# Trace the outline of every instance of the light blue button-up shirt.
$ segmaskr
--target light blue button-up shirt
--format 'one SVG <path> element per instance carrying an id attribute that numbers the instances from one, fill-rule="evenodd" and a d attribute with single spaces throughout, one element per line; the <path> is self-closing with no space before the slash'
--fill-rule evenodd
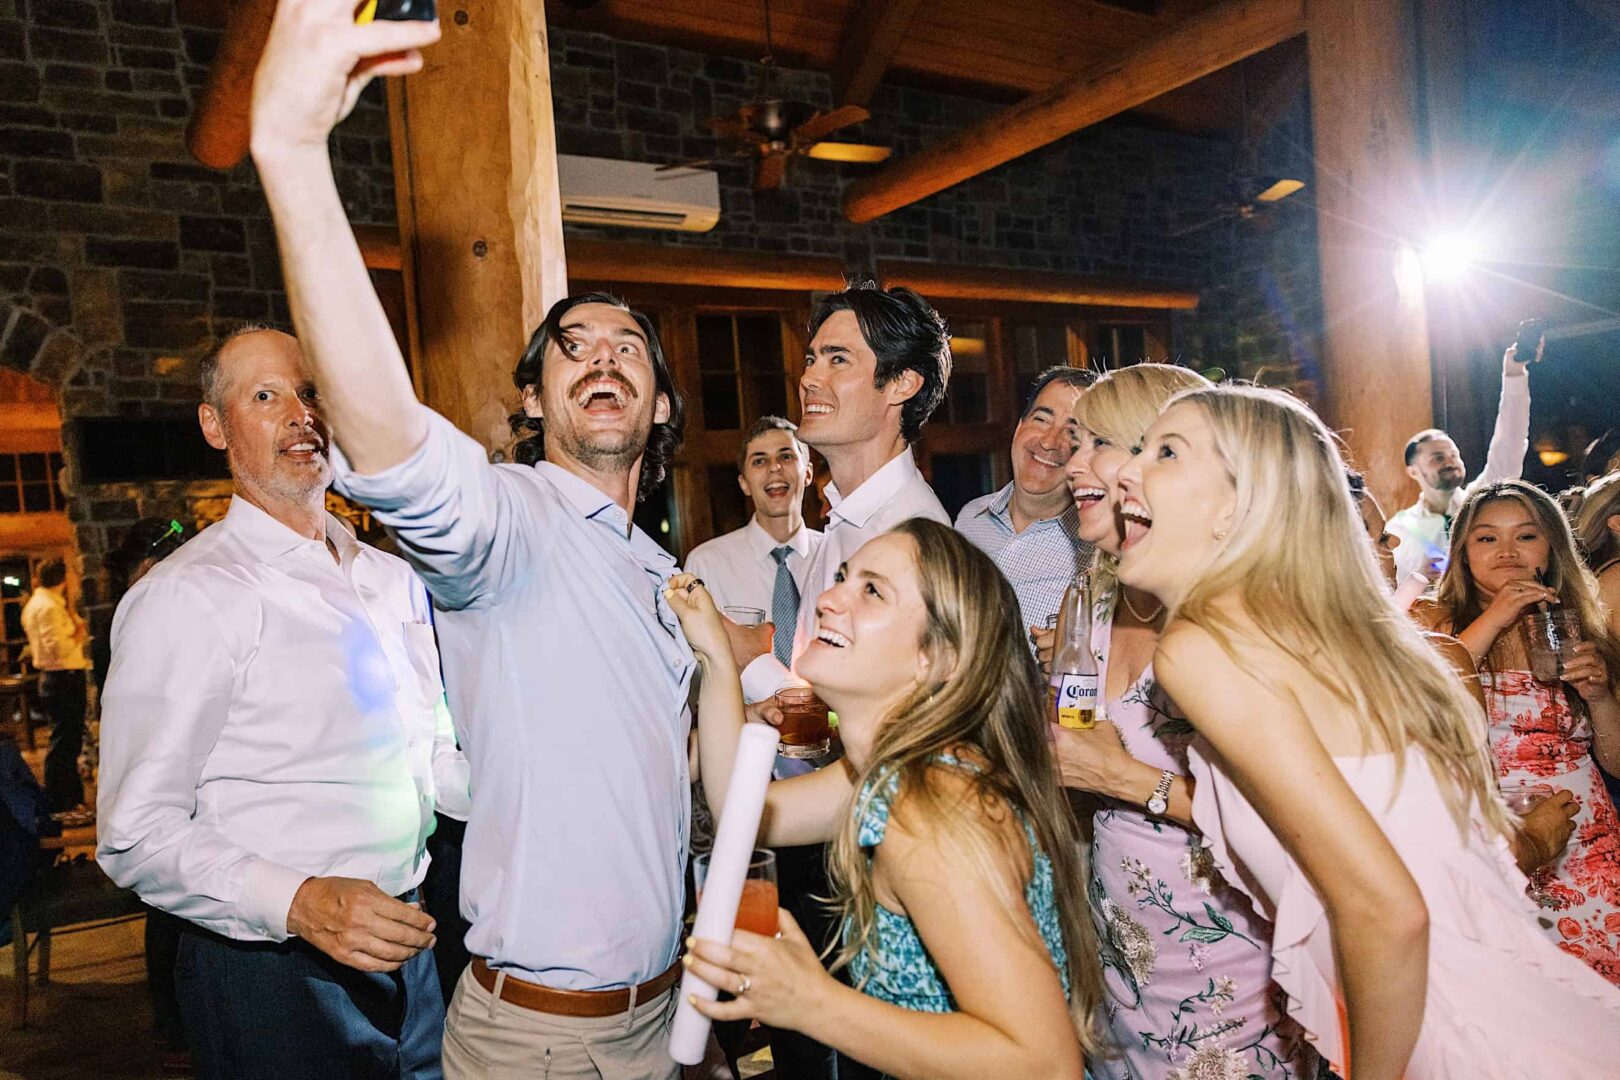
<path id="1" fill-rule="evenodd" d="M 410 460 L 377 475 L 357 476 L 334 451 L 339 490 L 371 507 L 424 578 L 434 599 L 447 688 L 460 742 L 471 766 L 472 804 L 463 856 L 461 908 L 471 925 L 468 950 L 518 977 L 560 989 L 591 990 L 633 986 L 662 972 L 675 960 L 679 937 L 690 810 L 686 742 L 690 721 L 686 700 L 695 660 L 661 591 L 676 562 L 641 530 L 630 528 L 625 511 L 588 482 L 554 465 L 490 465 L 483 447 L 430 411 L 428 439 Z"/>
<path id="2" fill-rule="evenodd" d="M 1078 537 L 1078 512 L 1071 501 L 1061 516 L 1032 522 L 1021 533 L 1014 530 L 1010 507 L 1014 486 L 1010 483 L 1000 490 L 968 502 L 959 514 L 954 527 L 972 543 L 990 556 L 1012 585 L 1020 603 L 1024 626 L 1043 626 L 1045 619 L 1059 610 L 1064 592 L 1079 570 L 1090 564 L 1093 546 Z"/>

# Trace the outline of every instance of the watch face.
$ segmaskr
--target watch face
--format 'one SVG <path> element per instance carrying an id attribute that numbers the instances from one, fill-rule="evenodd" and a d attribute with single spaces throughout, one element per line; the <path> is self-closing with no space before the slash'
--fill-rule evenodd
<path id="1" fill-rule="evenodd" d="M 1149 812 L 1156 815 L 1163 814 L 1167 808 L 1167 799 L 1155 796 L 1148 801 L 1147 806 Z"/>

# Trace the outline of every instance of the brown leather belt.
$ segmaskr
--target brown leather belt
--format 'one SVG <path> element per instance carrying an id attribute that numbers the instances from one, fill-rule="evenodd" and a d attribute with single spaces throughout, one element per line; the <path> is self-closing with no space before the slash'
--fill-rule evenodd
<path id="1" fill-rule="evenodd" d="M 578 991 L 554 989 L 508 975 L 501 984 L 500 999 L 519 1007 L 546 1014 L 579 1018 L 603 1018 L 625 1013 L 631 1007 L 632 991 L 628 989 L 596 991 Z M 634 1001 L 638 1006 L 656 998 L 674 985 L 682 969 L 678 960 L 661 974 L 634 988 Z M 475 980 L 488 992 L 495 993 L 497 974 L 482 957 L 474 957 L 471 967 Z"/>

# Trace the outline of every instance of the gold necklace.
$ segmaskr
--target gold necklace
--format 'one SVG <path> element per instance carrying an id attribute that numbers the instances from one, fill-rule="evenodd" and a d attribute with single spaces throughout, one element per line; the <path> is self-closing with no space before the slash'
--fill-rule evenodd
<path id="1" fill-rule="evenodd" d="M 1130 613 L 1139 623 L 1145 626 L 1152 626 L 1154 622 L 1164 611 L 1164 604 L 1160 601 L 1150 617 L 1145 617 L 1130 603 L 1127 589 L 1122 585 L 1120 591 L 1120 597 Z"/>

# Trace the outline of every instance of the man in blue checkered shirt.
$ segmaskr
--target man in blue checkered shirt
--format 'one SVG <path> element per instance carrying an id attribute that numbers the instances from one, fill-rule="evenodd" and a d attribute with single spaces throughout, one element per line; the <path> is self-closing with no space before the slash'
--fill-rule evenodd
<path id="1" fill-rule="evenodd" d="M 1033 384 L 1011 443 L 1013 481 L 999 490 L 969 502 L 959 514 L 954 527 L 992 558 L 1016 590 L 1025 626 L 1038 629 L 1058 610 L 1064 592 L 1078 569 L 1089 564 L 1092 547 L 1077 536 L 1078 519 L 1063 472 L 1072 449 L 1072 407 L 1089 378 L 1083 369 L 1055 366 L 1041 373 Z"/>

